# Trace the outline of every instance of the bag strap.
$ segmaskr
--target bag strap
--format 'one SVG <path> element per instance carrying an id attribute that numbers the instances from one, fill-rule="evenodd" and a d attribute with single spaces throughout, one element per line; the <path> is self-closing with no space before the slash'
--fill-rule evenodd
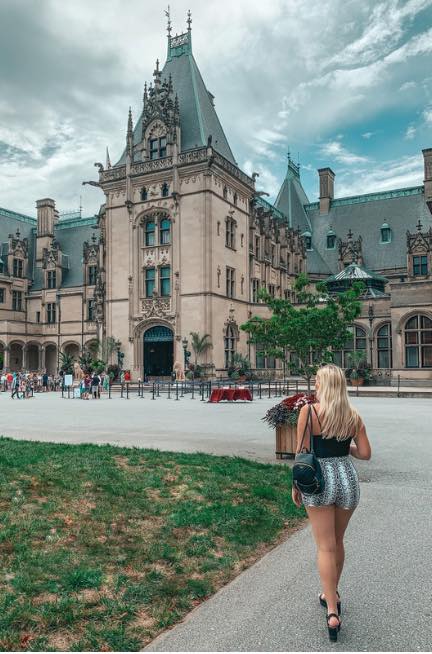
<path id="1" fill-rule="evenodd" d="M 304 429 L 299 451 L 302 452 L 303 448 L 303 444 L 307 429 L 308 425 L 309 422 L 310 424 L 310 447 L 309 451 L 312 452 L 313 450 L 312 426 L 311 411 L 311 406 L 309 403 L 308 408 L 308 413 Z"/>

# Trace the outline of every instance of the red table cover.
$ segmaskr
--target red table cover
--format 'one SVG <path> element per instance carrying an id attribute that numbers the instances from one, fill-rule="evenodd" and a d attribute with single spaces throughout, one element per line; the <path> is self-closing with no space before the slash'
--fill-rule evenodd
<path id="1" fill-rule="evenodd" d="M 250 390 L 245 388 L 217 388 L 212 390 L 210 397 L 209 402 L 213 403 L 217 403 L 223 400 L 230 401 L 235 401 L 239 400 L 244 401 L 252 401 L 252 396 Z"/>

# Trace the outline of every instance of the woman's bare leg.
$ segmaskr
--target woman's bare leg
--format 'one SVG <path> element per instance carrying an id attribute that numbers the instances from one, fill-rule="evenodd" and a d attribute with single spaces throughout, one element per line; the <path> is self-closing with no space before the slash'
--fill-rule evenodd
<path id="1" fill-rule="evenodd" d="M 344 543 L 343 543 L 345 531 L 348 525 L 350 519 L 353 514 L 355 509 L 344 509 L 340 507 L 335 507 L 335 526 L 336 548 L 337 579 L 337 587 L 338 587 L 344 564 Z"/>
<path id="2" fill-rule="evenodd" d="M 333 613 L 337 614 L 337 597 L 336 592 L 338 576 L 336 557 L 335 514 L 335 505 L 331 505 L 323 507 L 306 507 L 308 515 L 317 547 L 317 552 L 318 568 L 324 593 L 327 600 L 327 610 L 328 614 Z M 338 620 L 332 617 L 328 623 L 333 627 L 338 625 Z"/>

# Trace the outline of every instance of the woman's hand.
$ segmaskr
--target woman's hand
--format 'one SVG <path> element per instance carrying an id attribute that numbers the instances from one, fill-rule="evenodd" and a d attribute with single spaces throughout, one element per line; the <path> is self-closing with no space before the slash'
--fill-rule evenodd
<path id="1" fill-rule="evenodd" d="M 296 505 L 299 509 L 302 504 L 302 499 L 300 491 L 294 486 L 292 488 L 292 499 L 295 505 Z"/>

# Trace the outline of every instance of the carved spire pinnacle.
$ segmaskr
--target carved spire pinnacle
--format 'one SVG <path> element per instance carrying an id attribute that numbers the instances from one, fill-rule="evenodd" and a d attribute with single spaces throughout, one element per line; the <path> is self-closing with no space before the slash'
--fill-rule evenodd
<path id="1" fill-rule="evenodd" d="M 127 136 L 127 149 L 130 155 L 132 155 L 133 147 L 133 123 L 132 116 L 131 107 L 129 107 L 128 119 Z"/>
<path id="2" fill-rule="evenodd" d="M 187 15 L 188 32 L 191 32 L 191 25 L 192 23 L 191 12 L 189 8 Z"/>
<path id="3" fill-rule="evenodd" d="M 143 99 L 143 103 L 146 103 L 148 99 L 148 93 L 147 86 L 147 82 L 145 82 L 144 86 Z"/>
<path id="4" fill-rule="evenodd" d="M 159 68 L 159 59 L 157 59 L 156 62 L 156 67 L 153 74 L 154 76 L 154 86 L 156 91 L 160 90 L 161 78 L 161 72 Z"/>
<path id="5" fill-rule="evenodd" d="M 108 147 L 107 145 L 106 150 L 106 164 L 105 168 L 108 169 L 110 169 L 112 167 L 111 164 L 109 152 Z"/>
<path id="6" fill-rule="evenodd" d="M 168 4 L 167 10 L 165 10 L 165 15 L 167 18 L 167 29 L 168 39 L 172 38 L 171 37 L 171 33 L 172 29 L 171 24 L 170 10 L 170 6 Z"/>

